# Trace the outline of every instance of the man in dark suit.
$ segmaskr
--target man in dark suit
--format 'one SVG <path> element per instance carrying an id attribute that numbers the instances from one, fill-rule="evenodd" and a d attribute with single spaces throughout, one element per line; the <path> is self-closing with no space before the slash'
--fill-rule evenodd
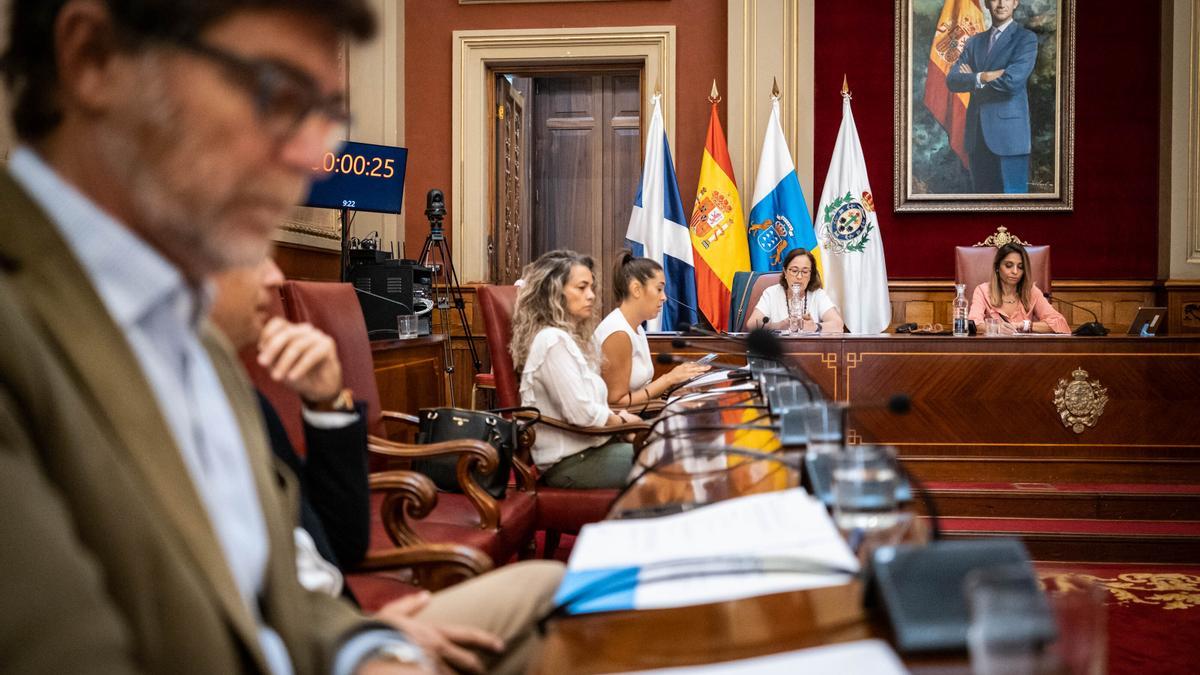
<path id="1" fill-rule="evenodd" d="M 987 0 L 993 27 L 969 38 L 959 58 L 946 75 L 947 86 L 952 92 L 970 92 L 964 143 L 970 162 L 970 169 L 975 193 L 1027 193 L 1029 189 L 1029 159 L 1031 147 L 1031 133 L 1027 83 L 1036 63 L 1038 45 L 1036 35 L 1013 21 L 1013 14 L 1020 0 Z"/>
<path id="2" fill-rule="evenodd" d="M 302 459 L 295 452 L 277 412 L 260 392 L 259 398 L 273 453 L 300 478 L 302 530 L 298 544 L 302 554 L 301 583 L 335 593 L 341 591 L 342 579 L 323 568 L 320 561 L 302 561 L 313 546 L 321 557 L 344 571 L 360 563 L 368 548 L 370 507 L 367 479 L 367 434 L 362 404 L 354 401 L 351 392 L 345 388 L 334 340 L 309 324 L 295 324 L 269 315 L 271 295 L 278 295 L 284 277 L 270 257 L 257 265 L 233 268 L 216 276 L 216 294 L 209 316 L 237 350 L 252 349 L 262 368 L 302 399 L 306 456 Z"/>
<path id="3" fill-rule="evenodd" d="M 13 0 L 4 70 L 14 106 L 13 121 L 20 143 L 0 177 L 0 514 L 0 573 L 6 582 L 0 615 L 0 659 L 6 672 L 101 673 L 409 673 L 430 666 L 421 650 L 388 624 L 366 620 L 342 600 L 303 589 L 297 580 L 293 539 L 294 483 L 279 485 L 253 393 L 224 339 L 203 319 L 208 279 L 216 272 L 263 258 L 276 225 L 303 195 L 314 167 L 344 119 L 344 40 L 369 36 L 374 19 L 364 0 Z"/>
<path id="4" fill-rule="evenodd" d="M 239 351 L 253 349 L 258 365 L 302 399 L 306 457 L 297 457 L 279 416 L 264 396 L 259 396 L 273 451 L 301 478 L 301 530 L 297 530 L 297 565 L 301 580 L 308 588 L 336 595 L 343 590 L 341 573 L 361 561 L 368 547 L 370 508 L 367 479 L 365 405 L 354 401 L 344 382 L 334 340 L 314 327 L 271 316 L 272 296 L 277 297 L 285 277 L 270 257 L 256 265 L 236 267 L 217 275 L 211 319 Z M 410 636 L 429 656 L 459 672 L 524 672 L 541 643 L 535 622 L 549 609 L 564 569 L 555 561 L 527 561 L 506 566 L 436 594 L 403 598 L 383 608 L 378 615 Z"/>

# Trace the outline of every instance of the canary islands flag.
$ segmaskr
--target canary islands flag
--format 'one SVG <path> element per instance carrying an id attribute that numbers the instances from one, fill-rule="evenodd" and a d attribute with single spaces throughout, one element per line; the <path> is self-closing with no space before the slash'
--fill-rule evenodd
<path id="1" fill-rule="evenodd" d="M 699 309 L 717 331 L 728 330 L 731 291 L 734 273 L 750 269 L 746 229 L 742 207 L 725 139 L 718 115 L 717 104 L 713 102 L 695 202 L 689 227 L 695 258 L 696 291 Z"/>
<path id="2" fill-rule="evenodd" d="M 646 137 L 643 170 L 639 190 L 634 204 L 626 237 L 626 243 L 636 256 L 653 259 L 663 266 L 665 277 L 665 290 L 668 300 L 663 306 L 660 316 L 647 324 L 647 331 L 670 331 L 685 323 L 691 324 L 697 322 L 696 301 L 696 281 L 691 242 L 666 135 L 660 105 L 661 95 L 655 95 L 649 132 Z"/>
<path id="3" fill-rule="evenodd" d="M 778 97 L 773 100 L 757 172 L 748 229 L 750 260 L 754 271 L 780 271 L 786 251 L 799 246 L 814 252 L 820 270 L 821 261 L 807 204 L 798 181 L 794 164 L 781 127 Z"/>

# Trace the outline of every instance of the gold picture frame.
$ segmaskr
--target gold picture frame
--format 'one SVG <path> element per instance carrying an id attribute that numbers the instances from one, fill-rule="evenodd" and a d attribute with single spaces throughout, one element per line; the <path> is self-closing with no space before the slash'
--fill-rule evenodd
<path id="1" fill-rule="evenodd" d="M 1044 211 L 1071 211 L 1073 207 L 1074 149 L 1074 58 L 1075 0 L 1019 4 L 1012 18 L 1019 30 L 1000 33 L 1013 43 L 1007 50 L 1001 41 L 994 60 L 987 41 L 991 21 L 986 0 L 895 0 L 895 49 L 894 206 L 896 212 Z M 1003 178 L 1009 189 L 982 191 L 979 185 L 990 186 L 987 165 L 975 154 L 982 143 L 1020 150 L 1024 132 L 1029 134 L 1027 176 L 1020 180 L 1020 155 L 1007 156 L 1005 161 L 1017 160 L 1016 179 Z M 978 83 L 948 76 L 947 71 L 959 71 L 971 78 L 970 65 L 965 72 L 954 65 L 974 61 L 996 69 L 979 74 L 998 79 L 986 92 Z M 1024 84 L 1024 91 L 1004 89 L 1015 82 L 992 74 L 1006 70 Z M 1001 181 L 999 169 L 993 169 L 994 181 Z M 977 110 L 970 107 L 971 97 L 976 96 Z M 1030 32 L 1036 39 L 1036 49 L 1031 46 Z M 972 166 L 983 167 L 974 175 Z"/>

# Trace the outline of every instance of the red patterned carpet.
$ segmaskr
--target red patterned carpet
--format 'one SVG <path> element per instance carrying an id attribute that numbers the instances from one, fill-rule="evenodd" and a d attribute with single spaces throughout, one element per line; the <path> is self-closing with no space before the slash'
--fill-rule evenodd
<path id="1" fill-rule="evenodd" d="M 1037 568 L 1048 593 L 1070 592 L 1082 581 L 1098 584 L 1107 590 L 1105 605 L 1108 615 L 1108 672 L 1112 675 L 1169 675 L 1200 672 L 1200 567 L 1127 563 L 1038 563 Z"/>

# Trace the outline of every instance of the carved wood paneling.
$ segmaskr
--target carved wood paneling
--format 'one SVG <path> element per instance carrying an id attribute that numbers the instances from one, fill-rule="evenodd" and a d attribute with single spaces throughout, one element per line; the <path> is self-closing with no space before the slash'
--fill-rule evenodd
<path id="1" fill-rule="evenodd" d="M 1156 306 L 1159 292 L 1158 283 L 1151 281 L 1124 281 L 1054 280 L 1052 301 L 1073 328 L 1094 319 L 1087 312 L 1056 301 L 1060 298 L 1095 312 L 1106 326 L 1115 331 L 1125 332 L 1140 306 Z M 932 323 L 950 324 L 954 292 L 952 282 L 936 280 L 932 281 L 893 281 L 889 283 L 893 312 L 893 321 L 889 330 L 901 323 L 914 322 L 922 325 Z M 1200 333 L 1200 322 L 1196 330 Z"/>

